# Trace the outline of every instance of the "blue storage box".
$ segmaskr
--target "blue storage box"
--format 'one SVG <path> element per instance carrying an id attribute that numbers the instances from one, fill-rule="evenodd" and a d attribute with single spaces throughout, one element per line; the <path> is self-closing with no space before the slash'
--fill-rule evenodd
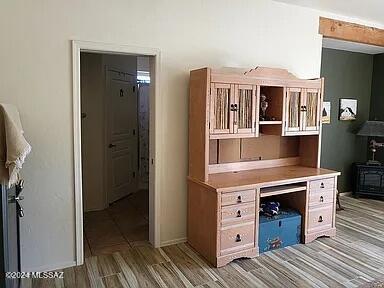
<path id="1" fill-rule="evenodd" d="M 268 217 L 260 214 L 259 237 L 259 249 L 260 253 L 266 252 L 272 250 L 281 248 L 300 243 L 301 237 L 301 217 L 300 213 L 294 210 L 285 209 L 281 209 L 279 215 L 272 217 Z"/>

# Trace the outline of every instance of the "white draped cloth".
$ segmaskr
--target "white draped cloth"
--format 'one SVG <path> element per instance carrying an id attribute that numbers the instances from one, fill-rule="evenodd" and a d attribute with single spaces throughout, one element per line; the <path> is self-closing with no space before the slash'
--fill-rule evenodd
<path id="1" fill-rule="evenodd" d="M 10 187 L 17 183 L 20 177 L 19 174 L 22 167 L 27 156 L 31 151 L 31 147 L 24 137 L 24 132 L 21 124 L 19 112 L 15 106 L 10 104 L 0 104 L 0 179 L 1 183 L 7 183 L 9 187 Z"/>

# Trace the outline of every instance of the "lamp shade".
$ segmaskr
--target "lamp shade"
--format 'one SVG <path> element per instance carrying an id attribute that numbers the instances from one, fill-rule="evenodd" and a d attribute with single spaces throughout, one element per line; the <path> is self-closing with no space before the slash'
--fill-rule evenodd
<path id="1" fill-rule="evenodd" d="M 366 121 L 360 129 L 357 134 L 359 136 L 382 137 L 384 137 L 384 122 L 382 121 Z"/>

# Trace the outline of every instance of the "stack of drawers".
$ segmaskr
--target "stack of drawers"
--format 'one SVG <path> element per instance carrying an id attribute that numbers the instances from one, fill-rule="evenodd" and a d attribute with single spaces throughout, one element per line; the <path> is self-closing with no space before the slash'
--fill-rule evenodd
<path id="1" fill-rule="evenodd" d="M 314 236 L 310 238 L 317 238 L 322 232 L 331 230 L 334 226 L 334 220 L 335 198 L 336 197 L 335 180 L 334 178 L 325 178 L 327 179 L 313 180 L 309 182 L 309 194 L 308 192 L 309 199 L 308 204 L 309 206 L 308 211 L 308 215 L 307 234 Z"/>
<path id="2" fill-rule="evenodd" d="M 220 237 L 220 255 L 222 256 L 245 250 L 255 247 L 255 197 L 256 193 L 254 189 L 250 190 L 222 193 L 221 196 L 221 206 Z"/>

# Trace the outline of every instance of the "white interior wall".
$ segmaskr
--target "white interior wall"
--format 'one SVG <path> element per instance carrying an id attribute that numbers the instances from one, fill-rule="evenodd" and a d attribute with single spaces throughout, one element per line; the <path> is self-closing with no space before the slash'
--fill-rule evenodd
<path id="1" fill-rule="evenodd" d="M 82 119 L 82 133 L 83 191 L 84 211 L 92 211 L 105 209 L 107 207 L 106 198 L 104 187 L 104 168 L 105 136 L 104 97 L 107 97 L 105 88 L 106 86 L 106 68 L 130 73 L 136 76 L 137 64 L 137 57 L 133 56 L 111 55 L 92 53 L 81 53 L 81 100 L 82 112 L 86 113 L 87 117 Z"/>
<path id="2" fill-rule="evenodd" d="M 158 190 L 161 202 L 161 244 L 166 245 L 186 238 L 186 198 L 188 107 L 187 106 L 189 70 L 206 66 L 254 67 L 258 65 L 287 68 L 299 77 L 310 78 L 319 76 L 321 59 L 321 37 L 318 33 L 318 18 L 322 13 L 310 9 L 264 0 L 172 0 L 166 1 L 144 0 L 140 1 L 126 0 L 90 0 L 44 1 L 6 0 L 1 3 L 0 16 L 0 34 L 3 40 L 0 46 L 0 87 L 1 101 L 16 104 L 19 108 L 26 136 L 33 146 L 33 153 L 29 157 L 22 173 L 26 181 L 24 206 L 26 215 L 21 224 L 22 252 L 22 270 L 27 271 L 50 269 L 75 264 L 75 231 L 73 149 L 71 40 L 85 40 L 157 48 L 161 51 L 160 98 L 156 113 L 156 135 L 157 151 L 155 157 L 159 179 Z"/>

